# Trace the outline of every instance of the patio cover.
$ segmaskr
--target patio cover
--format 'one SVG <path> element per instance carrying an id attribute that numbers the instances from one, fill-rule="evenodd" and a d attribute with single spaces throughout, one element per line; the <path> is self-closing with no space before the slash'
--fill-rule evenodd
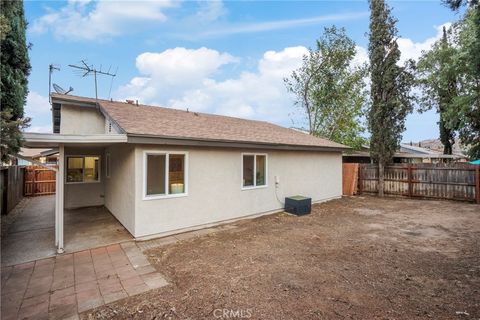
<path id="1" fill-rule="evenodd" d="M 117 143 L 127 143 L 127 136 L 124 134 L 97 134 L 83 135 L 63 134 L 41 133 L 24 133 L 24 147 L 29 148 L 58 148 L 59 156 L 59 160 L 56 178 L 55 209 L 55 243 L 58 253 L 64 253 L 64 177 L 65 165 L 64 160 L 65 150 L 65 146 L 102 146 Z"/>

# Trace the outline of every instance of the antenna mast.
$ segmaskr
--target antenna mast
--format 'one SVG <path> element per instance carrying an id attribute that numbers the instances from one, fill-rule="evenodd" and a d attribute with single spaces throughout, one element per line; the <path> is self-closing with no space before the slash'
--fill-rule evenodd
<path id="1" fill-rule="evenodd" d="M 51 82 L 52 74 L 54 70 L 60 71 L 60 68 L 52 64 L 49 64 L 49 90 L 48 92 L 49 102 L 51 105 L 51 95 L 50 97 L 51 89 Z"/>
<path id="2" fill-rule="evenodd" d="M 110 68 L 106 71 L 102 71 L 102 68 L 96 69 L 93 65 L 89 65 L 84 61 L 86 60 L 81 60 L 82 65 L 79 66 L 70 64 L 69 67 L 79 70 L 83 71 L 82 77 L 85 77 L 92 74 L 94 75 L 95 91 L 95 99 L 98 100 L 97 76 L 97 74 L 102 75 L 111 76 L 112 78 L 116 76 L 116 72 L 114 73 L 110 73 Z"/>

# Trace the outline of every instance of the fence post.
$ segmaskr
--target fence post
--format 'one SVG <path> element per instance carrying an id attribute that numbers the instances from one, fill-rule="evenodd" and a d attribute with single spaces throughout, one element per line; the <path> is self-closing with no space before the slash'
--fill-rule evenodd
<path id="1" fill-rule="evenodd" d="M 480 204 L 480 166 L 476 166 L 475 172 L 476 172 L 475 178 L 476 184 L 476 190 L 475 194 L 476 198 L 476 203 L 479 204 Z"/>
<path id="2" fill-rule="evenodd" d="M 407 167 L 408 183 L 408 196 L 411 197 L 412 197 L 413 193 L 412 176 L 412 165 L 410 162 Z"/>
<path id="3" fill-rule="evenodd" d="M 35 196 L 36 194 L 36 179 L 37 171 L 35 167 L 33 170 L 32 190 L 32 196 Z"/>
<path id="4" fill-rule="evenodd" d="M 360 164 L 362 163 L 358 164 L 358 194 L 361 195 L 363 190 L 362 185 L 362 178 L 361 180 L 362 175 L 361 174 L 362 164 Z"/>

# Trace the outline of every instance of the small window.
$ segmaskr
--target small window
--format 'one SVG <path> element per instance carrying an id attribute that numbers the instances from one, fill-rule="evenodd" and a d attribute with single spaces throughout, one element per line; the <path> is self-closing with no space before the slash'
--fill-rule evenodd
<path id="1" fill-rule="evenodd" d="M 182 153 L 146 153 L 145 174 L 145 198 L 155 198 L 155 196 L 166 196 L 185 195 L 187 194 L 186 181 L 186 154 Z"/>
<path id="2" fill-rule="evenodd" d="M 66 166 L 66 183 L 83 183 L 100 182 L 100 158 L 97 156 L 73 156 L 71 157 L 67 157 Z"/>
<path id="3" fill-rule="evenodd" d="M 242 160 L 242 171 L 243 182 L 242 187 L 247 188 L 262 187 L 267 185 L 267 159 L 266 155 L 262 154 L 244 154 Z"/>

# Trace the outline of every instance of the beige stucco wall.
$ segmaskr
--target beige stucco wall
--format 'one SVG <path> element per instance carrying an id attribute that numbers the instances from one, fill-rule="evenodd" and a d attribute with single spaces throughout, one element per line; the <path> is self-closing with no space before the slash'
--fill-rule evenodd
<path id="1" fill-rule="evenodd" d="M 135 227 L 134 236 L 140 237 L 203 225 L 281 209 L 283 205 L 278 201 L 275 192 L 275 176 L 279 176 L 280 184 L 277 190 L 278 197 L 283 201 L 285 196 L 300 194 L 311 197 L 314 202 L 340 197 L 342 192 L 342 162 L 341 153 L 272 151 L 260 150 L 254 152 L 268 154 L 268 188 L 241 190 L 241 152 L 252 152 L 252 150 L 184 148 L 144 146 L 137 146 L 135 150 Z M 145 150 L 188 151 L 188 196 L 182 197 L 151 200 L 143 200 L 143 159 Z"/>
<path id="2" fill-rule="evenodd" d="M 103 205 L 104 203 L 105 186 L 104 181 L 105 181 L 104 166 L 104 147 L 84 147 L 80 148 L 76 147 L 65 147 L 65 156 L 74 155 L 93 155 L 100 156 L 100 182 L 84 183 L 65 183 L 64 193 L 65 191 L 64 205 L 66 209 L 73 208 Z"/>
<path id="3" fill-rule="evenodd" d="M 105 119 L 99 111 L 91 107 L 87 107 L 71 106 L 62 104 L 61 111 L 60 134 L 101 134 L 105 133 Z"/>
<path id="4" fill-rule="evenodd" d="M 135 150 L 133 145 L 113 145 L 105 149 L 106 153 L 110 153 L 110 177 L 105 177 L 105 205 L 109 210 L 125 227 L 130 233 L 134 234 L 135 228 L 134 212 L 135 198 Z"/>

